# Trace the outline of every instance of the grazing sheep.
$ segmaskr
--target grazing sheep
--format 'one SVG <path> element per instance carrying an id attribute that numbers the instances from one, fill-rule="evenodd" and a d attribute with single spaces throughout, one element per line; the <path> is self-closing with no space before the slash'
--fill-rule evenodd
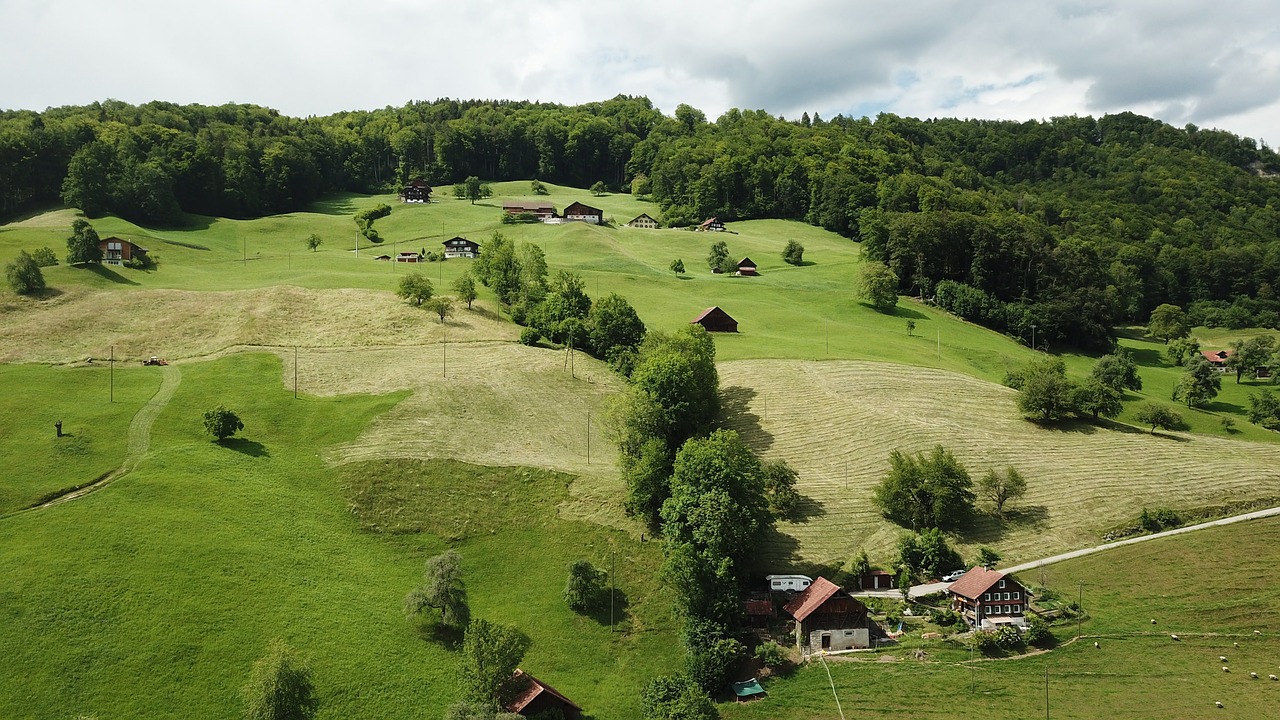
<path id="1" fill-rule="evenodd" d="M 1230 672 L 1230 671 L 1229 667 L 1225 666 L 1223 666 L 1222 669 L 1223 672 Z"/>
<path id="2" fill-rule="evenodd" d="M 1095 641 L 1094 643 L 1094 647 L 1097 649 L 1100 649 L 1100 645 L 1099 642 Z"/>
<path id="3" fill-rule="evenodd" d="M 1261 634 L 1260 630 L 1254 630 L 1253 632 L 1255 636 L 1257 636 L 1261 635 Z"/>
<path id="4" fill-rule="evenodd" d="M 1215 706 L 1220 709 L 1224 707 L 1222 702 L 1220 701 L 1215 701 Z"/>
<path id="5" fill-rule="evenodd" d="M 1270 680 L 1275 681 L 1280 680 L 1275 674 L 1270 674 L 1269 677 Z"/>
<path id="6" fill-rule="evenodd" d="M 1155 625 L 1157 623 L 1156 619 L 1151 619 L 1151 624 Z"/>
<path id="7" fill-rule="evenodd" d="M 1225 663 L 1228 661 L 1227 657 L 1225 656 L 1219 656 L 1219 658 L 1220 662 Z"/>
<path id="8" fill-rule="evenodd" d="M 1256 672 L 1250 672 L 1250 678 L 1255 680 L 1259 678 Z"/>
<path id="9" fill-rule="evenodd" d="M 1180 640 L 1179 636 L 1175 634 L 1171 634 L 1170 636 L 1172 640 L 1176 641 Z"/>
<path id="10" fill-rule="evenodd" d="M 1233 646 L 1236 648 L 1239 648 L 1239 643 L 1237 642 L 1233 642 Z"/>

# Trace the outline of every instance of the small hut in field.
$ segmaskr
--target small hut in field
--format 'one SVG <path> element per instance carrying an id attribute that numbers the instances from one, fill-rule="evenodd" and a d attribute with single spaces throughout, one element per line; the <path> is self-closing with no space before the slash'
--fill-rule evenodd
<path id="1" fill-rule="evenodd" d="M 691 324 L 700 324 L 709 332 L 738 332 L 738 325 L 737 321 L 716 305 L 708 308 L 692 320 Z"/>
<path id="2" fill-rule="evenodd" d="M 743 276 L 753 276 L 757 275 L 757 266 L 749 257 L 745 257 L 737 264 L 737 274 Z"/>

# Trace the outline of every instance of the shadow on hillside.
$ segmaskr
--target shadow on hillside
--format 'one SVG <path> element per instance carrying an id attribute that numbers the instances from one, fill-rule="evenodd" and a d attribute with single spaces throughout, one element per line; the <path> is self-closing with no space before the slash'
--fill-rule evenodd
<path id="1" fill-rule="evenodd" d="M 762 418 L 749 410 L 752 400 L 758 395 L 753 389 L 741 386 L 731 386 L 721 390 L 721 413 L 722 425 L 726 428 L 734 430 L 753 451 L 760 453 L 772 446 L 775 437 L 763 429 L 761 422 Z"/>
<path id="2" fill-rule="evenodd" d="M 810 497 L 801 495 L 795 507 L 786 519 L 797 524 L 804 524 L 813 519 L 826 516 L 825 505 Z"/>
<path id="3" fill-rule="evenodd" d="M 1154 433 L 1151 433 L 1152 437 L 1160 438 L 1182 443 L 1191 443 L 1191 438 L 1159 432 Z"/>
<path id="4" fill-rule="evenodd" d="M 270 452 L 262 443 L 242 438 L 228 438 L 221 443 L 224 447 L 252 457 L 270 457 Z"/>
<path id="5" fill-rule="evenodd" d="M 1235 414 L 1243 416 L 1247 414 L 1244 406 L 1238 404 L 1217 400 L 1202 408 L 1211 413 L 1220 413 Z"/>
<path id="6" fill-rule="evenodd" d="M 64 294 L 64 292 L 58 289 L 46 286 L 46 287 L 37 292 L 32 294 L 31 297 L 40 300 L 49 300 L 60 296 Z"/>
<path id="7" fill-rule="evenodd" d="M 120 284 L 135 285 L 140 285 L 136 281 L 130 280 L 119 273 L 105 266 L 98 264 L 90 264 L 86 266 L 88 270 L 101 277 L 109 281 Z"/>
<path id="8" fill-rule="evenodd" d="M 1149 367 L 1162 367 L 1164 364 L 1164 354 L 1162 350 L 1151 348 L 1125 348 L 1136 364 Z"/>
<path id="9" fill-rule="evenodd" d="M 314 202 L 308 207 L 308 211 L 321 214 L 332 215 L 353 215 L 357 209 L 350 196 L 338 196 L 323 199 Z"/>
<path id="10" fill-rule="evenodd" d="M 914 309 L 899 304 L 894 307 L 892 311 L 886 314 L 905 319 L 927 319 L 928 316 Z"/>
<path id="11" fill-rule="evenodd" d="M 612 615 L 611 612 L 610 599 L 611 591 L 607 585 L 602 590 L 594 608 L 584 614 L 604 627 L 612 624 L 617 625 L 630 622 L 629 607 L 629 600 L 625 592 L 619 588 L 613 588 L 612 593 Z"/>
<path id="12" fill-rule="evenodd" d="M 1003 519 L 984 514 L 974 514 L 969 523 L 964 529 L 957 531 L 957 535 L 967 544 L 990 544 L 1000 541 L 1009 531 L 1022 530 L 1043 531 L 1047 529 L 1050 515 L 1048 508 L 1043 505 L 1025 505 L 1006 509 Z"/>
<path id="13" fill-rule="evenodd" d="M 1094 434 L 1098 431 L 1099 427 L 1091 422 L 1077 419 L 1055 420 L 1044 420 L 1028 418 L 1028 421 L 1042 429 L 1067 433 L 1074 433 L 1090 435 Z"/>

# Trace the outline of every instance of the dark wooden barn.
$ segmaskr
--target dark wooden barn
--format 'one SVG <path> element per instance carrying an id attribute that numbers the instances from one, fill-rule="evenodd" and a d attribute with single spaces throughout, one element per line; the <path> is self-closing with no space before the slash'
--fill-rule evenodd
<path id="1" fill-rule="evenodd" d="M 700 324 L 709 332 L 738 332 L 738 325 L 737 321 L 716 305 L 708 308 L 692 320 L 690 324 Z"/>

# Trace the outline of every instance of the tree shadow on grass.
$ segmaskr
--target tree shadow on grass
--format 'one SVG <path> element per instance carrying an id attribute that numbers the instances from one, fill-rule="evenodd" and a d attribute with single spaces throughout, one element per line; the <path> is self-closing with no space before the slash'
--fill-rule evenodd
<path id="1" fill-rule="evenodd" d="M 1089 435 L 1094 434 L 1099 430 L 1098 426 L 1091 422 L 1079 419 L 1047 420 L 1028 418 L 1028 421 L 1039 428 L 1052 431 L 1076 433 Z"/>
<path id="2" fill-rule="evenodd" d="M 64 292 L 58 289 L 46 286 L 46 287 L 37 292 L 32 294 L 31 296 L 39 300 L 49 300 L 60 296 L 64 294 Z"/>
<path id="3" fill-rule="evenodd" d="M 1164 351 L 1153 348 L 1136 348 L 1126 347 L 1125 349 L 1137 365 L 1151 367 L 1164 367 Z"/>
<path id="4" fill-rule="evenodd" d="M 86 266 L 90 271 L 99 276 L 114 283 L 132 285 L 140 285 L 135 281 L 131 280 L 103 265 L 94 263 Z"/>
<path id="5" fill-rule="evenodd" d="M 313 202 L 307 209 L 310 212 L 329 215 L 352 215 L 356 212 L 356 208 L 351 196 L 333 196 Z"/>
<path id="6" fill-rule="evenodd" d="M 444 625 L 428 613 L 426 613 L 409 618 L 415 632 L 422 640 L 438 644 L 449 650 L 456 650 L 461 647 L 464 634 L 463 628 Z"/>
<path id="7" fill-rule="evenodd" d="M 681 274 L 676 276 L 678 280 L 685 281 L 689 281 L 693 280 L 693 277 L 686 274 Z"/>
<path id="8" fill-rule="evenodd" d="M 751 402 L 758 394 L 755 390 L 741 386 L 731 386 L 721 390 L 721 417 L 723 426 L 737 432 L 740 437 L 754 452 L 761 453 L 773 445 L 774 437 L 762 428 L 760 416 L 750 411 Z"/>
<path id="9" fill-rule="evenodd" d="M 270 452 L 262 443 L 242 438 L 229 438 L 219 443 L 224 447 L 252 457 L 270 457 Z"/>
<path id="10" fill-rule="evenodd" d="M 614 625 L 630 625 L 629 599 L 626 593 L 620 588 L 615 588 L 612 592 L 612 613 L 610 603 L 610 590 L 607 585 L 601 591 L 592 609 L 581 613 L 603 626 Z"/>
<path id="11" fill-rule="evenodd" d="M 966 526 L 955 533 L 966 544 L 988 544 L 998 542 L 1011 530 L 1028 529 L 1035 531 L 1047 530 L 1050 513 L 1045 505 L 1021 505 L 1005 509 L 1003 518 L 985 514 L 974 513 Z"/>
<path id="12" fill-rule="evenodd" d="M 795 507 L 792 511 L 785 519 L 797 524 L 804 524 L 815 518 L 823 517 L 827 514 L 824 505 L 810 497 L 801 495 Z"/>

